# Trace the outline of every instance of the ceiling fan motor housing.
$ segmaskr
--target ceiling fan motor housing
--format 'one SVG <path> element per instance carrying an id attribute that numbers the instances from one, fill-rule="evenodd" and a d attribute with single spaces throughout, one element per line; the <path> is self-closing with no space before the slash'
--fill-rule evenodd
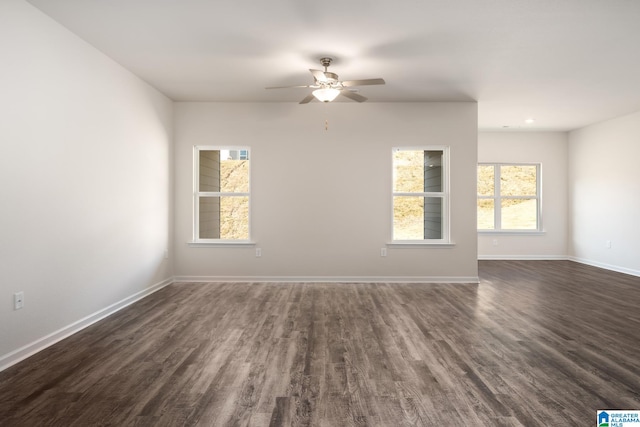
<path id="1" fill-rule="evenodd" d="M 324 73 L 326 78 L 329 83 L 333 83 L 338 81 L 338 75 L 334 73 L 325 71 Z"/>

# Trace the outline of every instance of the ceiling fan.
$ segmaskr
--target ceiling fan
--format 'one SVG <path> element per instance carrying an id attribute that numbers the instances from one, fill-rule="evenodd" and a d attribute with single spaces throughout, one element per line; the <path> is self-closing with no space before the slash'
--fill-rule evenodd
<path id="1" fill-rule="evenodd" d="M 358 102 L 365 102 L 367 98 L 349 89 L 350 87 L 364 85 L 381 85 L 385 84 L 385 80 L 381 78 L 354 80 L 348 80 L 340 81 L 338 75 L 327 70 L 333 59 L 325 56 L 319 60 L 324 67 L 324 71 L 311 69 L 309 70 L 312 74 L 314 78 L 314 84 L 307 85 L 276 87 L 268 87 L 265 89 L 300 88 L 314 88 L 315 90 L 301 101 L 300 104 L 307 104 L 315 98 L 322 102 L 331 102 L 339 95 L 341 95 Z"/>

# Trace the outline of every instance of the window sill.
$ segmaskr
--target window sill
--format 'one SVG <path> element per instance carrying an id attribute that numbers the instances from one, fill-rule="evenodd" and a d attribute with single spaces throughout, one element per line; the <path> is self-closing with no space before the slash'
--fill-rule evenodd
<path id="1" fill-rule="evenodd" d="M 409 241 L 399 241 L 395 242 L 387 242 L 386 246 L 390 248 L 396 248 L 400 249 L 407 248 L 451 248 L 455 246 L 455 242 L 439 242 L 417 241 L 413 242 Z"/>
<path id="2" fill-rule="evenodd" d="M 216 247 L 220 248 L 225 247 L 248 247 L 255 246 L 257 242 L 251 241 L 238 241 L 223 240 L 219 241 L 205 241 L 207 242 L 199 241 L 191 241 L 186 243 L 190 247 L 200 248 L 205 247 Z"/>
<path id="3" fill-rule="evenodd" d="M 545 235 L 547 231 L 543 230 L 478 230 L 478 235 Z"/>

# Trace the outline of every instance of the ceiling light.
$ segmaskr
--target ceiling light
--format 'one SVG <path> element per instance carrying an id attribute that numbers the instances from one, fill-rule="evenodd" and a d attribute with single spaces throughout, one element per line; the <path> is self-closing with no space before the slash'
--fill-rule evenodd
<path id="1" fill-rule="evenodd" d="M 525 123 L 530 124 L 534 123 L 536 121 L 532 118 L 527 118 L 526 120 L 525 118 Z"/>
<path id="2" fill-rule="evenodd" d="M 330 102 L 334 100 L 339 94 L 340 90 L 332 88 L 321 88 L 323 89 L 318 89 L 312 92 L 313 96 L 322 102 Z"/>

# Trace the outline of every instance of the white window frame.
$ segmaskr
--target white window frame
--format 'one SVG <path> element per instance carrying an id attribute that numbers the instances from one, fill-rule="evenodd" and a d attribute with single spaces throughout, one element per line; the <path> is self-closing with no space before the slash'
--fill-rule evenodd
<path id="1" fill-rule="evenodd" d="M 420 246 L 452 246 L 450 224 L 450 147 L 441 145 L 429 145 L 427 146 L 401 146 L 392 148 L 391 157 L 391 186 L 390 227 L 391 241 L 386 244 L 389 246 L 411 247 Z M 394 199 L 398 196 L 423 197 L 438 197 L 442 199 L 442 239 L 436 239 L 396 240 L 394 236 Z M 394 153 L 398 151 L 442 151 L 443 154 L 442 161 L 443 174 L 442 179 L 442 192 L 395 192 L 393 187 L 395 170 L 394 165 Z"/>
<path id="2" fill-rule="evenodd" d="M 255 245 L 255 242 L 251 240 L 252 233 L 251 178 L 251 172 L 252 164 L 250 147 L 246 146 L 194 146 L 193 155 L 193 228 L 192 242 L 188 242 L 189 246 L 232 246 Z M 199 238 L 200 233 L 199 228 L 200 221 L 199 214 L 199 203 L 201 197 L 248 197 L 248 229 L 249 239 L 221 239 Z M 246 150 L 249 162 L 249 192 L 203 192 L 199 191 L 200 185 L 199 181 L 200 161 L 200 151 L 239 151 Z"/>
<path id="3" fill-rule="evenodd" d="M 539 234 L 544 233 L 542 226 L 542 164 L 538 163 L 508 162 L 504 163 L 488 162 L 479 162 L 477 167 L 484 166 L 494 166 L 494 196 L 485 196 L 477 195 L 477 200 L 494 200 L 494 229 L 477 229 L 478 233 L 490 234 L 494 233 L 499 234 Z M 501 173 L 500 170 L 502 166 L 536 166 L 536 196 L 506 196 L 503 198 L 512 199 L 535 199 L 537 208 L 536 213 L 536 229 L 503 229 L 501 222 L 501 203 L 503 196 L 501 195 L 500 178 Z"/>

